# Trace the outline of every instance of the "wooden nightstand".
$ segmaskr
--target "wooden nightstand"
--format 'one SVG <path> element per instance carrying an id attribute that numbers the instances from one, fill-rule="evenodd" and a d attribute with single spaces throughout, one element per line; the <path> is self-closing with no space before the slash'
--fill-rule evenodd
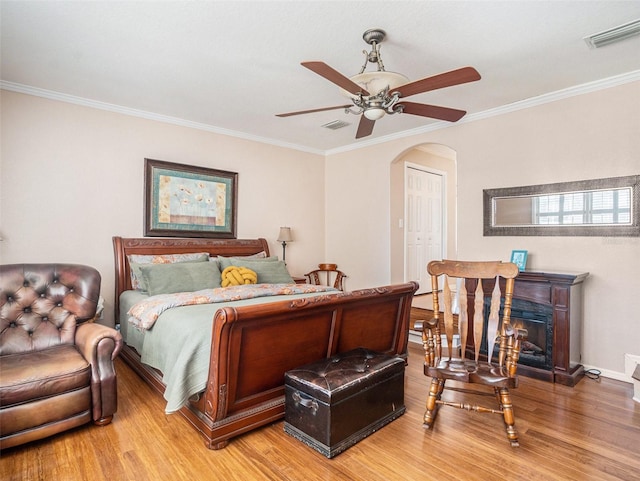
<path id="1" fill-rule="evenodd" d="M 292 277 L 296 284 L 306 284 L 307 282 L 307 278 L 305 277 L 292 276 Z"/>

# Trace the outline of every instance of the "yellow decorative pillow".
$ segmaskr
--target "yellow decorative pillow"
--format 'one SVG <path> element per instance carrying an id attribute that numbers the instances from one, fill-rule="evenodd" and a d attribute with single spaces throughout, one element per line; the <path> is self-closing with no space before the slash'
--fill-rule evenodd
<path id="1" fill-rule="evenodd" d="M 221 286 L 224 287 L 248 284 L 257 284 L 257 273 L 245 267 L 229 266 L 224 269 L 221 274 Z"/>

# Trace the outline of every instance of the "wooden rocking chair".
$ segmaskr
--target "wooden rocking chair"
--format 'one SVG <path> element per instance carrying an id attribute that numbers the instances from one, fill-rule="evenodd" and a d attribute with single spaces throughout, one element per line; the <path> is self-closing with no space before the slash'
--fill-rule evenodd
<path id="1" fill-rule="evenodd" d="M 516 370 L 520 352 L 521 333 L 511 326 L 510 319 L 514 280 L 518 273 L 518 268 L 514 263 L 492 262 L 469 262 L 444 260 L 430 262 L 427 269 L 432 281 L 434 318 L 429 321 L 417 321 L 415 328 L 421 330 L 425 353 L 424 374 L 432 378 L 424 418 L 424 425 L 428 430 L 434 423 L 439 407 L 444 405 L 481 413 L 494 413 L 503 415 L 508 439 L 513 447 L 519 446 L 512 403 L 509 389 L 517 387 Z M 496 395 L 498 409 L 469 404 L 445 401 L 441 399 L 446 380 L 455 380 L 463 383 L 484 385 L 493 388 L 493 393 L 476 389 L 449 389 L 468 393 Z M 454 325 L 450 279 L 458 279 L 457 295 L 459 310 L 457 326 Z M 473 359 L 466 359 L 465 354 L 468 336 L 473 337 Z M 484 320 L 485 292 L 491 292 L 488 322 Z M 470 324 L 467 309 L 468 302 L 474 302 L 474 316 Z M 442 328 L 446 339 L 447 357 L 442 357 Z M 457 333 L 459 337 L 460 355 L 456 355 L 454 337 Z M 443 296 L 444 320 L 441 319 L 439 293 Z M 481 345 L 484 341 L 487 355 L 481 355 Z M 467 292 L 466 288 L 476 284 L 475 292 Z M 503 302 L 501 319 L 500 320 L 501 298 Z M 467 333 L 471 323 L 473 332 Z M 494 348 L 497 353 L 497 362 L 494 355 Z"/>

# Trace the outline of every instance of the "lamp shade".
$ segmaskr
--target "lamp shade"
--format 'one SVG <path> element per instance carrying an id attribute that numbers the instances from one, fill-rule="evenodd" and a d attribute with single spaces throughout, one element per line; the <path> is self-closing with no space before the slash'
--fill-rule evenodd
<path id="1" fill-rule="evenodd" d="M 290 227 L 280 227 L 279 235 L 278 236 L 277 241 L 280 242 L 292 242 L 293 239 L 292 236 Z"/>

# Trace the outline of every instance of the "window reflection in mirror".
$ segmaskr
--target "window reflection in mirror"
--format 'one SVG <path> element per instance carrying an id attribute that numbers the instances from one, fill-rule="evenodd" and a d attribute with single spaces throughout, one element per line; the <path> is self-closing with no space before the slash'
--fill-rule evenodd
<path id="1" fill-rule="evenodd" d="M 640 175 L 528 186 L 490 189 L 483 189 L 484 236 L 640 236 Z"/>
<path id="2" fill-rule="evenodd" d="M 534 195 L 515 197 L 495 197 L 493 208 L 493 226 L 547 225 L 631 225 L 631 187 L 626 188 L 562 193 L 543 195 Z"/>

